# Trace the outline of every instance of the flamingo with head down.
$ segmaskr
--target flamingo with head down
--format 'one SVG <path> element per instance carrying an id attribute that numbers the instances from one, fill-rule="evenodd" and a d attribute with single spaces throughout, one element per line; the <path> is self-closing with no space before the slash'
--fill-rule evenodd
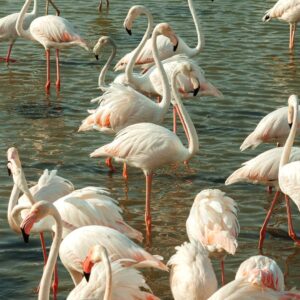
<path id="1" fill-rule="evenodd" d="M 79 46 L 89 51 L 87 44 L 77 32 L 69 21 L 61 17 L 49 15 L 36 18 L 30 25 L 28 29 L 24 29 L 24 21 L 25 15 L 32 0 L 27 0 L 21 10 L 17 20 L 16 27 L 17 33 L 21 36 L 27 39 L 38 42 L 45 48 L 47 64 L 47 81 L 45 87 L 47 92 L 49 92 L 50 86 L 50 48 L 56 48 L 56 75 L 57 73 L 56 87 L 59 91 L 60 87 L 60 77 L 59 54 L 59 50 L 75 46 Z"/>

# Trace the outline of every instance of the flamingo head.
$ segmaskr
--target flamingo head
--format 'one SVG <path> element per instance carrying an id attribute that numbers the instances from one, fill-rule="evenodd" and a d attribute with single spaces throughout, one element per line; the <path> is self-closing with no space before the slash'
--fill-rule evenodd
<path id="1" fill-rule="evenodd" d="M 50 207 L 53 206 L 52 204 L 47 201 L 42 200 L 33 205 L 30 210 L 28 214 L 23 220 L 20 226 L 21 231 L 23 236 L 24 242 L 27 243 L 29 242 L 29 236 L 34 223 L 38 222 L 42 219 L 49 214 Z"/>
<path id="2" fill-rule="evenodd" d="M 96 44 L 93 49 L 93 52 L 97 60 L 99 59 L 99 55 L 101 51 L 101 49 L 107 45 L 107 44 L 112 43 L 113 43 L 110 37 L 108 36 L 101 36 Z"/>
<path id="3" fill-rule="evenodd" d="M 101 256 L 102 250 L 102 246 L 98 245 L 94 245 L 96 246 L 91 247 L 85 259 L 82 264 L 84 277 L 85 277 L 88 282 L 89 280 L 91 271 L 94 264 L 101 261 L 102 260 Z"/>
<path id="4" fill-rule="evenodd" d="M 171 27 L 168 23 L 161 23 L 157 25 L 154 30 L 158 32 L 158 33 L 163 35 L 169 38 L 171 42 L 173 45 L 173 49 L 174 53 L 177 49 L 178 45 L 178 39 L 175 33 Z"/>
<path id="5" fill-rule="evenodd" d="M 129 35 L 133 34 L 132 33 L 131 29 L 134 21 L 138 16 L 144 13 L 145 14 L 150 14 L 149 10 L 144 6 L 140 5 L 135 5 L 130 8 L 126 17 L 123 25 Z"/>
<path id="6" fill-rule="evenodd" d="M 291 95 L 288 100 L 288 123 L 290 127 L 292 127 L 294 114 L 294 110 L 298 108 L 298 96 L 294 95 Z"/>

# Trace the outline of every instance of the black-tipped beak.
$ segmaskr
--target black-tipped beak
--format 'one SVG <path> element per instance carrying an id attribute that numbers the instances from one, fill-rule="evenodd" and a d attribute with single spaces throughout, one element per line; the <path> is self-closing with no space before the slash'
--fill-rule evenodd
<path id="1" fill-rule="evenodd" d="M 25 243 L 28 243 L 29 241 L 29 235 L 25 233 L 25 232 L 24 228 L 21 228 L 22 235 Z"/>
<path id="2" fill-rule="evenodd" d="M 96 60 L 99 60 L 99 55 L 95 55 Z"/>
<path id="3" fill-rule="evenodd" d="M 173 46 L 173 51 L 175 52 L 177 50 L 178 46 L 178 41 L 177 44 Z"/>
<path id="4" fill-rule="evenodd" d="M 132 35 L 132 33 L 131 29 L 128 29 L 127 27 L 125 28 L 128 34 L 131 35 Z"/>
<path id="5" fill-rule="evenodd" d="M 289 123 L 289 127 L 291 128 L 293 124 L 294 123 Z"/>
<path id="6" fill-rule="evenodd" d="M 7 167 L 8 176 L 11 176 L 12 174 L 12 173 L 9 167 Z"/>
<path id="7" fill-rule="evenodd" d="M 88 273 L 84 272 L 84 276 L 87 282 L 88 282 L 90 277 L 90 273 Z"/>
<path id="8" fill-rule="evenodd" d="M 200 89 L 200 86 L 198 86 L 195 90 L 194 88 L 193 95 L 193 96 L 197 96 L 198 93 Z"/>

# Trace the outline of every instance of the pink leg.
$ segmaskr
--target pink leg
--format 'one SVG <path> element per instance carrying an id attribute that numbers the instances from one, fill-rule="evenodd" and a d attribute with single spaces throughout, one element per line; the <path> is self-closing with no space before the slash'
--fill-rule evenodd
<path id="1" fill-rule="evenodd" d="M 224 263 L 224 258 L 222 258 L 220 262 L 221 272 L 221 278 L 222 286 L 226 285 L 225 284 L 225 278 Z"/>
<path id="2" fill-rule="evenodd" d="M 296 29 L 296 25 L 294 24 L 290 24 L 290 39 L 289 48 L 292 49 L 294 48 L 294 38 Z"/>
<path id="3" fill-rule="evenodd" d="M 128 179 L 127 165 L 124 161 L 123 168 L 123 174 L 122 174 L 124 179 L 127 181 Z"/>
<path id="4" fill-rule="evenodd" d="M 57 90 L 60 90 L 60 72 L 59 57 L 59 51 L 60 50 L 56 49 L 56 65 L 57 77 L 56 86 Z"/>
<path id="5" fill-rule="evenodd" d="M 147 238 L 150 239 L 151 235 L 151 225 L 152 221 L 151 214 L 151 209 L 150 205 L 151 197 L 151 192 L 152 180 L 153 174 L 151 173 L 146 175 L 146 197 L 145 214 L 146 232 Z"/>
<path id="6" fill-rule="evenodd" d="M 13 44 L 10 44 L 8 50 L 7 54 L 5 58 L 0 58 L 0 61 L 4 61 L 8 64 L 10 62 L 16 62 L 16 60 L 12 59 L 10 59 L 11 52 L 12 50 Z"/>
<path id="7" fill-rule="evenodd" d="M 280 191 L 277 191 L 275 194 L 270 207 L 263 224 L 260 231 L 260 236 L 258 248 L 261 250 L 263 246 L 263 243 L 265 238 L 267 225 L 271 216 L 272 212 L 280 194 Z"/>
<path id="8" fill-rule="evenodd" d="M 294 241 L 297 245 L 300 245 L 300 241 L 297 238 L 297 236 L 294 230 L 292 221 L 291 210 L 289 201 L 289 197 L 286 195 L 285 194 L 286 205 L 288 221 L 288 233 L 289 235 Z"/>
<path id="9" fill-rule="evenodd" d="M 108 157 L 105 162 L 107 166 L 110 170 L 111 172 L 115 172 L 115 169 L 112 163 L 112 158 L 110 157 Z"/>
<path id="10" fill-rule="evenodd" d="M 47 253 L 45 244 L 43 232 L 40 232 L 40 237 L 41 243 L 43 254 L 44 261 L 44 265 L 46 265 L 47 261 Z"/>
<path id="11" fill-rule="evenodd" d="M 45 87 L 47 93 L 49 92 L 50 86 L 50 49 L 47 49 L 46 52 L 46 57 L 47 73 L 47 81 Z"/>
<path id="12" fill-rule="evenodd" d="M 272 193 L 272 186 L 267 186 L 267 191 L 268 193 Z"/>
<path id="13" fill-rule="evenodd" d="M 173 107 L 173 131 L 176 135 L 177 129 L 177 121 L 176 118 L 177 120 L 176 116 L 177 112 L 176 114 L 176 109 L 174 105 Z"/>

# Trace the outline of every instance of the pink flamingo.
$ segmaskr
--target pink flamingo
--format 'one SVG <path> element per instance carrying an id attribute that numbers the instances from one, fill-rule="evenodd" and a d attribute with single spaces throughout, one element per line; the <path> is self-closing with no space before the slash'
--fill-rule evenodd
<path id="1" fill-rule="evenodd" d="M 237 242 L 237 238 L 239 231 L 239 225 L 237 217 L 237 204 L 233 199 L 225 195 L 225 193 L 217 189 L 208 189 L 202 191 L 196 196 L 186 223 L 187 234 L 190 241 L 198 241 L 204 245 L 210 253 L 210 257 L 215 257 L 221 260 L 222 284 L 224 285 L 225 281 L 224 266 L 224 259 L 227 253 L 234 255 L 238 246 Z"/>
<path id="2" fill-rule="evenodd" d="M 147 284 L 145 284 L 143 278 L 136 270 L 132 269 L 128 270 L 121 267 L 122 261 L 113 262 L 111 268 L 106 251 L 104 252 L 103 259 L 105 271 L 104 271 L 106 275 L 101 274 L 101 264 L 97 265 L 91 277 L 91 285 L 83 283 L 77 287 L 81 287 L 80 292 L 77 288 L 71 292 L 68 299 L 74 299 L 74 294 L 78 294 L 75 299 L 91 299 L 85 293 L 88 289 L 91 294 L 93 291 L 98 298 L 106 300 L 113 299 L 117 300 L 126 299 L 158 299 L 153 296 L 153 298 L 148 298 L 149 293 L 143 292 L 139 289 L 140 286 L 148 288 Z M 32 206 L 30 212 L 20 225 L 21 230 L 22 230 L 25 242 L 28 242 L 28 238 L 34 223 L 39 222 L 48 216 L 50 216 L 54 219 L 55 235 L 51 247 L 48 260 L 43 272 L 42 278 L 40 284 L 38 299 L 41 300 L 47 300 L 50 296 L 50 286 L 51 278 L 55 268 L 60 245 L 63 235 L 63 229 L 62 220 L 59 212 L 54 205 L 46 201 L 40 201 Z M 97 277 L 97 289 L 90 289 L 90 286 L 96 281 L 94 277 Z M 137 296 L 141 296 L 142 294 L 144 298 L 137 298 Z M 106 280 L 106 284 L 103 284 L 103 280 Z M 129 281 L 132 277 L 133 282 Z M 132 297 L 130 297 L 130 290 Z M 126 284 L 126 287 L 122 286 Z"/>
<path id="3" fill-rule="evenodd" d="M 99 245 L 105 246 L 109 254 L 113 255 L 114 259 L 131 259 L 135 261 L 134 266 L 139 268 L 146 267 L 152 267 L 166 271 L 169 270 L 162 261 L 162 257 L 157 255 L 152 255 L 118 231 L 108 227 L 102 226 L 91 225 L 78 228 L 65 237 L 60 246 L 59 255 L 64 266 L 68 271 L 75 285 L 78 285 L 82 279 L 84 273 L 87 278 L 88 278 L 94 265 L 101 260 L 101 256 L 99 252 Z"/>
<path id="4" fill-rule="evenodd" d="M 76 45 L 81 47 L 88 51 L 90 51 L 85 41 L 81 37 L 75 30 L 70 22 L 63 18 L 62 17 L 49 15 L 36 18 L 30 25 L 28 29 L 24 30 L 24 21 L 25 15 L 32 0 L 26 0 L 25 4 L 21 10 L 17 20 L 16 27 L 17 33 L 24 38 L 39 42 L 44 47 L 46 52 L 47 68 L 47 81 L 45 87 L 47 92 L 49 92 L 50 86 L 50 49 L 55 47 L 56 51 L 56 70 L 57 75 L 56 86 L 59 91 L 60 88 L 60 77 L 59 54 L 59 49 L 69 48 Z"/>
<path id="5" fill-rule="evenodd" d="M 248 182 L 256 184 L 261 184 L 269 186 L 275 187 L 276 191 L 269 210 L 267 214 L 266 218 L 260 230 L 259 249 L 262 249 L 264 240 L 266 234 L 267 224 L 272 212 L 275 205 L 280 195 L 280 191 L 278 181 L 279 164 L 281 156 L 283 151 L 283 147 L 277 147 L 264 152 L 252 159 L 243 163 L 243 166 L 232 173 L 225 181 L 225 185 L 233 184 L 239 182 Z M 293 147 L 291 151 L 290 161 L 296 161 L 300 160 L 300 148 Z"/>
<path id="6" fill-rule="evenodd" d="M 288 22 L 290 25 L 290 29 L 289 48 L 292 49 L 294 48 L 294 40 L 296 29 L 297 23 L 299 22 L 300 18 L 300 1 L 298 0 L 279 0 L 273 7 L 266 12 L 262 19 L 265 22 L 269 21 L 274 18 Z"/>
<path id="7" fill-rule="evenodd" d="M 176 108 L 182 117 L 184 125 L 186 123 L 187 134 L 189 138 L 189 146 L 187 149 L 175 134 L 169 130 L 161 126 L 150 123 L 140 123 L 128 126 L 119 132 L 115 137 L 114 141 L 95 150 L 90 156 L 93 157 L 106 156 L 113 157 L 118 161 L 125 162 L 129 165 L 143 169 L 146 179 L 146 194 L 145 217 L 147 237 L 150 238 L 151 234 L 151 221 L 150 204 L 152 180 L 154 170 L 164 165 L 189 160 L 197 153 L 199 146 L 198 137 L 194 126 L 180 99 L 177 89 L 175 80 L 175 76 L 172 77 L 172 89 Z"/>
<path id="8" fill-rule="evenodd" d="M 283 145 L 290 131 L 290 128 L 287 123 L 286 119 L 288 107 L 282 107 L 268 114 L 260 120 L 255 129 L 245 139 L 240 147 L 240 150 L 243 151 L 249 148 L 255 148 L 262 143 L 268 143 L 277 142 L 278 146 L 279 144 Z"/>
<path id="9" fill-rule="evenodd" d="M 171 266 L 170 279 L 170 284 L 173 297 L 176 300 L 184 300 L 188 299 L 207 300 L 217 289 L 218 283 L 212 265 L 205 247 L 200 243 L 195 240 L 190 243 L 185 242 L 180 246 L 175 247 L 177 252 L 172 256 L 168 262 L 168 265 Z"/>
<path id="10" fill-rule="evenodd" d="M 194 5 L 192 0 L 188 0 L 188 4 L 194 23 L 196 29 L 198 42 L 195 48 L 190 47 L 184 42 L 185 41 L 178 36 L 178 46 L 174 52 L 172 43 L 162 35 L 158 39 L 158 47 L 159 59 L 163 60 L 177 54 L 184 54 L 189 57 L 193 57 L 197 55 L 203 49 L 204 45 L 204 36 L 201 31 L 201 27 L 200 22 L 195 10 Z M 138 55 L 134 61 L 134 64 L 139 65 L 153 63 L 154 57 L 153 50 L 151 44 L 151 39 L 148 39 L 142 48 Z M 124 69 L 131 59 L 135 54 L 134 50 L 127 54 L 115 65 L 115 71 Z"/>

